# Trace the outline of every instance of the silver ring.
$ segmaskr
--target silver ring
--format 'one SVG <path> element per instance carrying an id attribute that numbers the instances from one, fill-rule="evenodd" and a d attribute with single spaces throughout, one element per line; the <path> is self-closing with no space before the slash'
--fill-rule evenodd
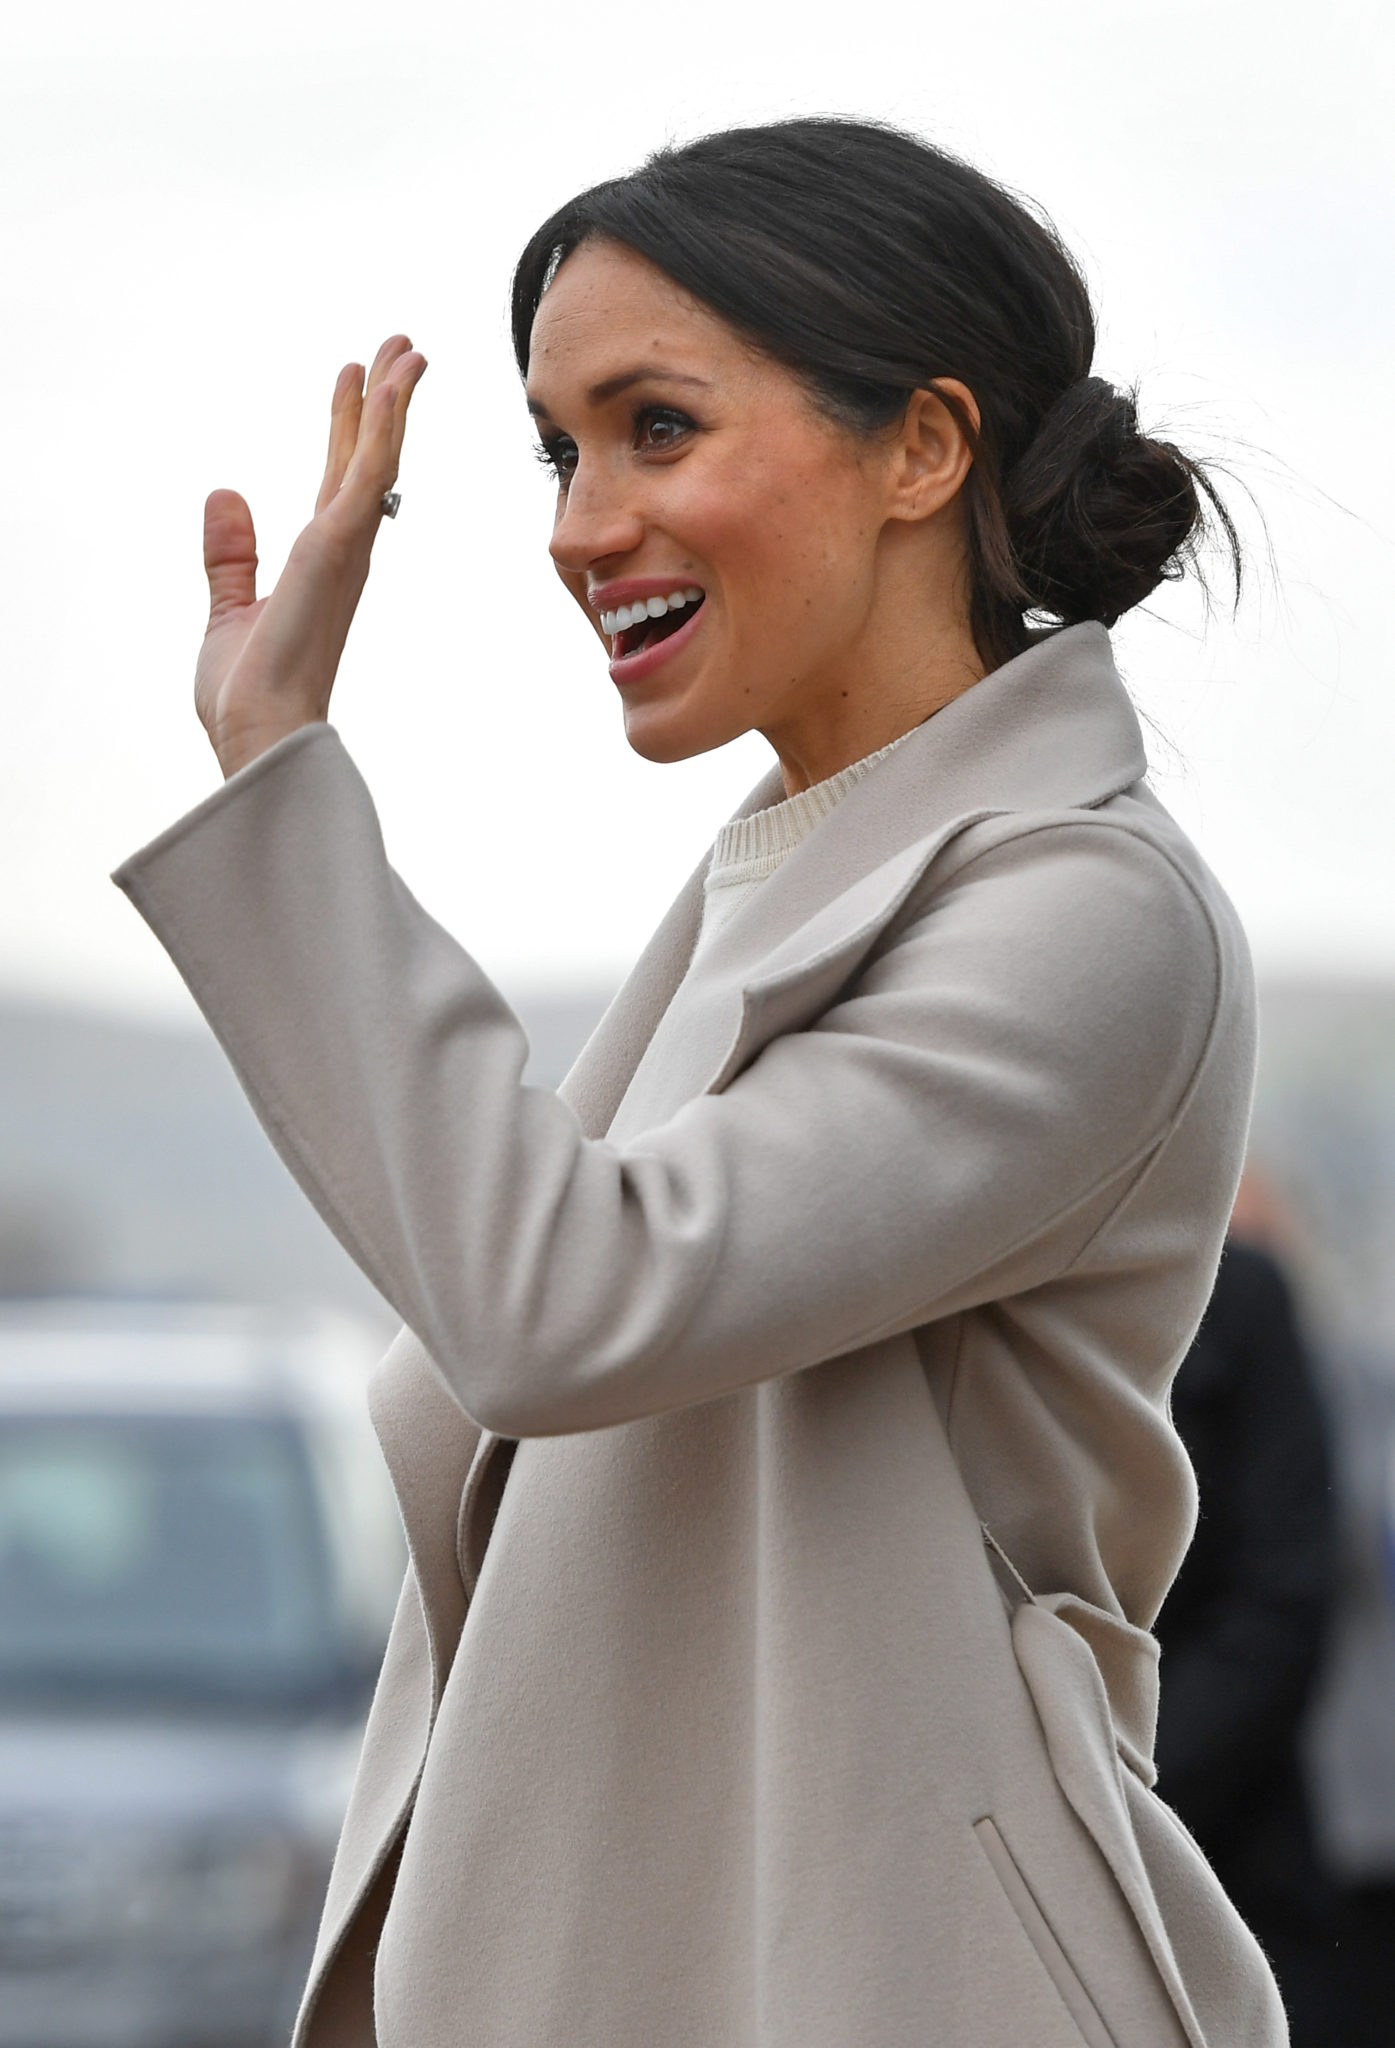
<path id="1" fill-rule="evenodd" d="M 388 518 L 396 518 L 401 502 L 401 494 L 396 491 L 390 490 L 383 493 L 380 503 L 381 513 Z"/>

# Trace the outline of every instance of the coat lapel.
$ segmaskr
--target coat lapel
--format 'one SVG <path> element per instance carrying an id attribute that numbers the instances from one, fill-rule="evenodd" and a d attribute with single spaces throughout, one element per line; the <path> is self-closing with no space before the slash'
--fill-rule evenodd
<path id="1" fill-rule="evenodd" d="M 685 884 L 557 1091 L 573 1111 L 586 1138 L 606 1136 L 637 1067 L 686 973 L 701 926 L 706 855 Z M 497 1492 L 490 1469 L 502 1440 L 488 1430 L 477 1432 L 472 1455 L 441 1470 L 423 1515 L 441 1526 L 443 1502 L 460 1501 L 455 1548 L 448 1565 L 425 1535 L 411 1547 L 420 1579 L 425 1558 L 434 1561 L 433 1586 L 444 1579 L 441 1635 L 458 1634 L 464 1616 L 465 1588 L 474 1586 L 493 1517 L 479 1514 L 480 1504 Z M 390 1379 L 400 1399 L 411 1379 L 432 1381 L 428 1404 L 439 1381 L 422 1347 L 414 1345 L 414 1356 L 390 1354 L 380 1371 L 386 1393 Z M 736 815 L 744 815 L 778 801 L 784 791 L 778 771 L 773 771 L 750 794 Z M 405 1521 L 413 1519 L 400 1488 Z M 436 1600 L 427 1595 L 428 1612 L 436 1608 Z"/>
<path id="2" fill-rule="evenodd" d="M 558 1095 L 573 1109 L 587 1138 L 604 1138 L 649 1043 L 686 974 L 701 925 L 707 854 L 684 886 L 560 1086 Z M 784 792 L 778 771 L 771 771 L 750 794 L 734 815 L 742 817 L 778 801 Z"/>
<path id="3" fill-rule="evenodd" d="M 705 860 L 688 879 L 632 971 L 608 1007 L 557 1091 L 575 1113 L 586 1138 L 604 1137 L 647 1044 L 685 974 L 700 927 Z"/>
<path id="4" fill-rule="evenodd" d="M 414 1333 L 403 1328 L 369 1381 L 369 1410 L 397 1496 L 424 1615 L 430 1652 L 433 1706 L 439 1699 L 464 1619 L 466 1596 L 455 1553 L 456 1507 L 483 1434 L 452 1397 Z"/>

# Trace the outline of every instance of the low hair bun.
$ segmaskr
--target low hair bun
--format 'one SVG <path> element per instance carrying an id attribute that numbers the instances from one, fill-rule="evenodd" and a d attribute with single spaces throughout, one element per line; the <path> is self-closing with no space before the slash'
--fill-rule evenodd
<path id="1" fill-rule="evenodd" d="M 1214 494 L 1194 461 L 1169 442 L 1150 438 L 1139 429 L 1135 396 L 1096 376 L 1085 376 L 1070 386 L 1047 411 L 1027 448 L 1002 482 L 1002 505 L 1024 608 L 1060 619 L 1064 625 L 1098 619 L 1109 627 L 1168 578 L 1180 575 L 1191 560 L 1203 522 L 1203 495 L 1215 505 Z"/>

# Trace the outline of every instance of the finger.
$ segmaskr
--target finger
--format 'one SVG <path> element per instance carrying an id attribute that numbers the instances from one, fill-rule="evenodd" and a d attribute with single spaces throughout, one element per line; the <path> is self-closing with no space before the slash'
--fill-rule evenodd
<path id="1" fill-rule="evenodd" d="M 413 349 L 410 339 L 401 333 L 390 337 L 382 343 L 370 367 L 367 380 L 367 393 L 371 394 L 390 374 L 395 363 Z"/>
<path id="2" fill-rule="evenodd" d="M 400 359 L 394 381 L 394 402 L 391 443 L 392 480 L 396 480 L 406 428 L 408 410 L 416 387 L 427 368 L 427 359 L 416 351 L 410 357 Z"/>
<path id="3" fill-rule="evenodd" d="M 329 443 L 325 470 L 315 508 L 318 513 L 337 493 L 357 442 L 363 399 L 364 370 L 361 364 L 351 363 L 342 369 L 336 382 L 332 403 Z"/>
<path id="4" fill-rule="evenodd" d="M 257 559 L 254 526 L 246 501 L 233 490 L 216 490 L 206 500 L 204 519 L 204 558 L 210 592 L 210 620 L 255 602 Z"/>
<path id="5" fill-rule="evenodd" d="M 426 368 L 426 359 L 414 351 L 396 359 L 391 372 L 365 399 L 357 448 L 343 483 L 341 495 L 354 500 L 358 510 L 376 507 L 382 493 L 395 482 L 410 395 Z"/>

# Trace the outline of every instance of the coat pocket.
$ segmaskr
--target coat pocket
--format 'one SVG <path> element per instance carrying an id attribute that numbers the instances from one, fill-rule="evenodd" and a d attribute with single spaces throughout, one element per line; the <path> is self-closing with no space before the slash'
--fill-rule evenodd
<path id="1" fill-rule="evenodd" d="M 1009 1903 L 1088 2048 L 1118 2048 L 1093 2001 L 1055 1935 L 997 1825 L 990 1816 L 972 1823 L 975 1835 Z"/>

